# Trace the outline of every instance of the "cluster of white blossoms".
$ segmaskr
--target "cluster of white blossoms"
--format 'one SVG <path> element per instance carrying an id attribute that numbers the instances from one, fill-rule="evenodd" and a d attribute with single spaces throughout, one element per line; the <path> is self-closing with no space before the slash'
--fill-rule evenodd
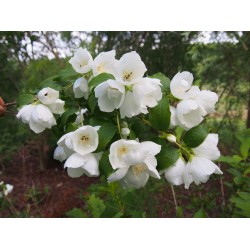
<path id="1" fill-rule="evenodd" d="M 124 188 L 130 187 L 140 188 L 145 186 L 150 176 L 160 180 L 160 174 L 164 174 L 167 181 L 174 185 L 184 184 L 187 189 L 191 183 L 199 184 L 206 182 L 211 174 L 222 174 L 221 170 L 211 161 L 218 160 L 220 153 L 217 147 L 218 134 L 206 134 L 199 139 L 200 144 L 194 148 L 182 143 L 182 138 L 178 142 L 172 133 L 175 126 L 181 126 L 184 130 L 184 138 L 190 129 L 195 127 L 201 123 L 206 115 L 212 113 L 218 98 L 216 93 L 205 90 L 201 90 L 196 86 L 192 86 L 194 76 L 189 72 L 178 72 L 170 82 L 170 91 L 166 84 L 161 84 L 162 77 L 153 78 L 143 76 L 147 70 L 139 55 L 134 51 L 124 54 L 119 60 L 115 59 L 116 54 L 115 50 L 101 53 L 94 59 L 87 49 L 79 48 L 69 61 L 73 69 L 82 76 L 69 85 L 73 84 L 73 97 L 77 99 L 72 102 L 73 116 L 77 115 L 75 121 L 70 120 L 72 126 L 67 129 L 67 115 L 57 121 L 66 132 L 58 141 L 54 154 L 54 159 L 64 162 L 64 167 L 67 168 L 68 175 L 75 178 L 85 174 L 90 177 L 96 177 L 100 175 L 100 165 L 104 164 L 101 169 L 108 167 L 109 176 L 105 171 L 108 182 L 119 181 Z M 21 108 L 17 115 L 24 123 L 28 123 L 30 127 L 35 133 L 39 133 L 57 124 L 54 114 L 64 114 L 64 101 L 59 99 L 59 92 L 49 87 L 39 91 L 36 101 Z M 127 122 L 135 123 L 129 119 L 140 114 L 144 114 L 139 117 L 145 125 L 154 129 L 149 132 L 151 138 L 162 137 L 170 142 L 173 150 L 177 153 L 174 159 L 164 162 L 167 157 L 160 161 L 159 173 L 157 169 L 157 159 L 169 154 L 163 146 L 150 141 L 139 142 L 140 138 L 133 130 L 133 126 Z M 98 111 L 96 116 L 93 108 L 90 103 L 98 104 L 100 111 L 109 113 L 118 110 L 114 116 L 103 113 L 101 118 Z M 92 126 L 88 124 L 102 125 L 104 126 Z M 169 101 L 175 106 L 169 106 Z M 165 126 L 159 126 L 159 122 Z M 170 128 L 168 118 L 170 117 Z M 102 138 L 102 143 L 98 140 Z M 86 114 L 88 110 L 92 111 Z"/>
<path id="2" fill-rule="evenodd" d="M 55 90 L 51 88 L 47 87 L 39 91 L 37 95 L 38 101 L 32 103 L 28 105 L 23 106 L 19 111 L 16 117 L 22 120 L 23 123 L 28 123 L 31 130 L 32 130 L 36 133 L 42 133 L 46 128 L 50 128 L 57 124 L 53 113 L 61 115 L 64 111 L 64 106 L 65 102 L 59 99 L 59 91 Z"/>
<path id="3" fill-rule="evenodd" d="M 54 159 L 58 160 L 62 162 L 66 160 L 64 167 L 67 167 L 68 175 L 74 178 L 79 177 L 84 174 L 90 177 L 94 177 L 99 176 L 99 161 L 102 153 L 92 153 L 97 149 L 99 141 L 98 135 L 97 130 L 98 132 L 99 127 L 94 127 L 87 125 L 88 126 L 83 126 L 73 132 L 68 133 L 61 137 L 57 143 L 58 145 L 54 152 Z"/>
<path id="4" fill-rule="evenodd" d="M 126 140 L 122 139 L 113 143 L 110 148 L 109 160 L 113 168 L 116 172 L 112 174 L 108 177 L 108 182 L 120 181 L 120 182 L 124 188 L 130 187 L 139 188 L 145 186 L 150 176 L 154 178 L 160 179 L 160 176 L 157 170 L 156 171 L 157 161 L 155 155 L 159 153 L 161 149 L 161 145 L 148 141 L 140 143 L 134 140 Z"/>
<path id="5" fill-rule="evenodd" d="M 174 127 L 178 125 L 184 129 L 187 130 L 200 124 L 203 120 L 205 115 L 213 113 L 216 102 L 218 102 L 218 98 L 217 94 L 211 91 L 205 90 L 200 90 L 198 86 L 192 86 L 193 78 L 192 73 L 184 71 L 180 73 L 180 72 L 175 75 L 171 81 L 170 85 L 170 89 L 173 96 L 180 100 L 177 105 L 176 108 L 172 106 L 170 107 L 171 115 L 171 126 Z"/>
<path id="6" fill-rule="evenodd" d="M 2 196 L 7 196 L 8 194 L 12 192 L 13 188 L 13 185 L 8 184 L 4 184 L 4 183 L 2 180 L 0 183 L 0 198 L 4 197 Z"/>
<path id="7" fill-rule="evenodd" d="M 143 77 L 147 70 L 139 55 L 134 51 L 124 54 L 119 60 L 115 59 L 115 50 L 100 53 L 94 60 L 89 52 L 85 49 L 79 48 L 74 55 L 69 61 L 77 73 L 88 74 L 90 71 L 93 76 L 96 76 L 101 73 L 109 73 L 113 75 L 115 79 L 110 79 L 99 84 L 95 89 L 95 97 L 98 98 L 98 105 L 101 111 L 106 112 L 111 112 L 119 108 L 121 118 L 128 117 L 130 118 L 141 113 L 146 114 L 148 113 L 148 107 L 155 107 L 162 97 L 161 86 L 160 80 L 158 79 Z M 73 87 L 74 94 L 76 98 L 83 98 L 88 99 L 89 91 L 88 81 L 84 76 L 75 80 Z"/>
<path id="8" fill-rule="evenodd" d="M 207 182 L 211 174 L 215 173 L 216 174 L 222 174 L 222 172 L 217 165 L 211 161 L 216 160 L 220 157 L 220 152 L 217 146 L 218 142 L 218 134 L 212 134 L 208 134 L 204 141 L 197 147 L 192 149 L 192 154 L 188 162 L 187 162 L 181 157 L 177 160 L 175 164 L 167 169 L 164 173 L 166 179 L 173 185 L 179 185 L 184 184 L 186 189 L 188 189 L 191 183 L 195 183 L 196 185 Z"/>

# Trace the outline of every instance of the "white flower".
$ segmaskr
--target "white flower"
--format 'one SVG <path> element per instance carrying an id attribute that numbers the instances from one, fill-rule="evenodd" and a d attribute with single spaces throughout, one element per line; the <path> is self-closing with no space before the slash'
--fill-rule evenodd
<path id="1" fill-rule="evenodd" d="M 91 153 L 83 155 L 76 153 L 74 153 L 69 157 L 65 163 L 64 167 L 66 168 L 67 167 L 68 174 L 69 176 L 74 178 L 79 177 L 83 174 L 85 174 L 90 177 L 94 177 L 99 176 L 99 169 L 98 164 L 99 166 L 99 160 L 101 156 L 101 153 L 95 154 Z"/>
<path id="2" fill-rule="evenodd" d="M 191 128 L 196 126 L 202 122 L 204 118 L 203 117 L 205 114 L 203 110 L 201 109 L 196 101 L 190 99 L 184 100 L 183 100 L 177 104 L 176 111 L 177 124 L 186 130 L 188 130 Z"/>
<path id="3" fill-rule="evenodd" d="M 43 89 L 39 91 L 37 96 L 38 98 L 42 103 L 47 105 L 48 104 L 52 104 L 56 102 L 56 101 L 59 97 L 59 91 L 53 89 L 49 87 L 45 88 L 43 88 Z"/>
<path id="4" fill-rule="evenodd" d="M 214 110 L 216 102 L 218 102 L 218 95 L 214 92 L 205 90 L 201 90 L 195 98 L 198 104 L 204 112 L 204 113 L 209 114 L 213 113 L 216 110 Z"/>
<path id="5" fill-rule="evenodd" d="M 61 146 L 57 146 L 54 152 L 53 158 L 61 162 L 62 162 L 68 158 L 68 156 L 65 152 L 64 149 L 65 148 Z"/>
<path id="6" fill-rule="evenodd" d="M 75 124 L 77 125 L 81 124 L 82 121 L 84 121 L 84 115 L 88 110 L 86 107 L 85 109 L 81 109 L 81 111 L 76 112 L 77 118 L 76 116 Z"/>
<path id="7" fill-rule="evenodd" d="M 87 100 L 89 96 L 89 89 L 87 80 L 83 77 L 82 77 L 80 78 L 79 78 L 74 82 L 73 89 L 74 94 L 75 98 L 80 98 L 84 97 Z"/>
<path id="8" fill-rule="evenodd" d="M 216 174 L 223 174 L 219 167 L 210 160 L 207 159 L 203 157 L 195 157 L 197 156 L 193 157 L 191 161 L 187 163 L 183 173 L 183 178 L 185 186 L 187 190 L 192 182 L 194 182 L 197 186 L 198 184 L 207 182 L 211 174 L 215 173 Z"/>
<path id="9" fill-rule="evenodd" d="M 115 69 L 117 62 L 116 58 L 115 60 L 116 51 L 114 50 L 106 52 L 102 52 L 94 59 L 92 68 L 93 72 L 93 75 L 96 76 L 99 74 L 104 73 L 108 73 L 113 74 L 115 73 Z"/>
<path id="10" fill-rule="evenodd" d="M 182 72 L 178 72 L 173 78 L 170 83 L 170 88 L 172 95 L 179 99 L 189 99 L 195 96 L 196 96 L 199 91 L 199 88 L 196 86 L 191 86 L 194 78 L 192 73 L 186 71 Z"/>
<path id="11" fill-rule="evenodd" d="M 78 48 L 75 53 L 73 57 L 69 60 L 69 62 L 72 66 L 76 72 L 84 74 L 90 71 L 92 67 L 93 61 L 93 59 L 90 53 L 89 53 L 87 49 L 79 48 Z"/>
<path id="12" fill-rule="evenodd" d="M 115 76 L 116 80 L 125 85 L 129 86 L 137 82 L 142 78 L 146 71 L 147 70 L 139 55 L 139 54 L 134 51 L 133 51 L 123 55 L 118 62 L 116 66 L 116 71 Z"/>
<path id="13" fill-rule="evenodd" d="M 204 141 L 197 147 L 192 149 L 196 157 L 203 157 L 208 159 L 211 160 L 217 160 L 220 156 L 220 152 L 217 146 L 218 142 L 218 134 L 214 134 L 210 133 L 211 134 L 208 134 Z"/>
<path id="14" fill-rule="evenodd" d="M 114 80 L 108 80 L 98 85 L 95 89 L 95 97 L 98 98 L 98 105 L 101 111 L 106 112 L 111 112 L 120 107 L 124 99 L 125 89 L 123 85 L 119 83 Z"/>
<path id="15" fill-rule="evenodd" d="M 183 173 L 185 169 L 186 164 L 184 160 L 180 157 L 176 162 L 165 171 L 164 172 L 165 177 L 167 181 L 173 185 L 180 185 L 184 183 L 183 177 Z"/>
<path id="16" fill-rule="evenodd" d="M 55 125 L 56 125 L 56 121 L 52 113 L 48 107 L 42 104 L 38 104 L 33 108 L 29 123 L 30 128 L 36 133 L 40 133 L 44 131 L 46 128 L 50 128 Z"/>
<path id="17" fill-rule="evenodd" d="M 29 123 L 29 120 L 30 122 L 32 112 L 35 107 L 35 105 L 31 104 L 27 105 L 25 105 L 25 106 L 21 108 L 16 116 L 18 119 L 22 119 L 22 122 L 25 123 Z"/>
<path id="18" fill-rule="evenodd" d="M 156 171 L 157 161 L 155 155 L 159 153 L 161 149 L 161 146 L 155 143 L 149 141 L 147 142 L 140 143 L 133 140 L 128 141 L 121 139 L 111 145 L 109 158 L 111 164 L 114 169 L 118 169 L 115 173 L 111 174 L 108 178 L 108 182 L 120 181 L 120 182 L 124 188 L 129 187 L 139 188 L 145 186 L 148 180 L 149 176 L 151 176 L 154 178 L 161 178 L 157 170 Z"/>
<path id="19" fill-rule="evenodd" d="M 73 150 L 79 154 L 84 155 L 93 152 L 97 149 L 99 141 L 97 130 L 98 129 L 88 125 L 87 126 L 83 126 L 81 127 L 75 131 L 73 133 L 69 138 L 72 147 L 72 151 Z"/>
<path id="20" fill-rule="evenodd" d="M 6 196 L 10 193 L 11 193 L 13 189 L 13 185 L 7 184 L 5 185 L 6 189 L 5 188 L 3 192 L 4 194 Z"/>
<path id="21" fill-rule="evenodd" d="M 62 99 L 57 99 L 54 103 L 50 104 L 47 105 L 47 106 L 51 111 L 52 113 L 56 114 L 60 114 L 60 115 L 64 113 L 65 110 L 64 109 L 65 101 L 60 100 Z"/>

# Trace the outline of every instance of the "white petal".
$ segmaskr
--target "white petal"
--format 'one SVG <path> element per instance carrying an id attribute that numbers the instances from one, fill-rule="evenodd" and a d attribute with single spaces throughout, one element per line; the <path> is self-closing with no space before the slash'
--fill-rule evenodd
<path id="1" fill-rule="evenodd" d="M 23 123 L 29 123 L 29 120 L 30 122 L 32 112 L 35 106 L 36 105 L 30 104 L 29 105 L 25 105 L 25 106 L 21 108 L 16 116 L 19 120 L 21 118 Z"/>
<path id="2" fill-rule="evenodd" d="M 157 161 L 155 157 L 151 155 L 148 155 L 146 159 L 145 158 L 144 162 L 147 166 L 148 170 L 147 169 L 148 174 L 154 178 L 156 178 L 160 179 L 160 176 L 156 168 L 157 164 Z"/>
<path id="3" fill-rule="evenodd" d="M 87 80 L 83 77 L 82 77 L 80 78 L 79 78 L 74 82 L 73 89 L 74 94 L 75 98 L 80 98 L 84 97 L 87 101 L 89 94 L 89 89 Z"/>
<path id="4" fill-rule="evenodd" d="M 142 142 L 141 145 L 144 150 L 148 151 L 148 153 L 154 156 L 160 152 L 161 150 L 161 145 L 155 143 L 150 141 L 144 141 L 146 142 Z"/>
<path id="5" fill-rule="evenodd" d="M 56 125 L 56 121 L 52 113 L 48 107 L 42 104 L 38 104 L 40 105 L 36 105 L 32 112 L 31 120 L 32 120 L 36 123 L 46 127 L 49 128 L 51 128 L 51 126 Z"/>
<path id="6" fill-rule="evenodd" d="M 218 134 L 215 134 L 209 133 L 203 142 L 202 144 L 201 144 L 197 147 L 192 149 L 195 154 L 195 156 L 202 157 L 206 158 L 210 160 L 217 160 L 220 156 L 220 152 L 217 146 L 218 142 Z"/>
<path id="7" fill-rule="evenodd" d="M 189 90 L 191 86 L 193 81 L 193 77 L 192 73 L 185 71 L 180 73 L 178 73 L 174 76 L 170 83 L 170 88 L 171 92 L 176 98 L 181 99 L 186 99 L 190 98 L 190 94 L 188 94 L 188 90 Z"/>
<path id="8" fill-rule="evenodd" d="M 149 176 L 147 172 L 145 171 L 137 175 L 135 175 L 132 169 L 132 167 L 130 167 L 125 176 L 122 180 L 126 187 L 140 188 L 145 186 L 148 180 Z"/>
<path id="9" fill-rule="evenodd" d="M 42 103 L 48 105 L 46 104 L 51 104 L 56 102 L 56 101 L 59 97 L 59 91 L 53 89 L 49 87 L 45 88 L 44 88 L 38 92 L 38 98 Z"/>
<path id="10" fill-rule="evenodd" d="M 62 162 L 67 158 L 67 156 L 65 152 L 63 147 L 61 146 L 57 146 L 54 152 L 53 158 Z"/>
<path id="11" fill-rule="evenodd" d="M 59 99 L 57 99 L 55 103 L 49 104 L 47 105 L 49 109 L 50 109 L 52 113 L 56 114 L 60 114 L 60 115 L 64 113 L 65 110 L 64 109 L 65 102 Z"/>
<path id="12" fill-rule="evenodd" d="M 215 105 L 218 101 L 218 96 L 215 92 L 204 90 L 202 90 L 196 98 L 196 99 L 198 103 L 204 111 L 208 114 L 213 113 L 214 111 Z"/>
<path id="13" fill-rule="evenodd" d="M 39 133 L 43 132 L 46 128 L 46 127 L 41 124 L 35 122 L 31 119 L 29 123 L 29 125 L 30 129 L 34 131 L 34 132 L 38 134 Z"/>
<path id="14" fill-rule="evenodd" d="M 168 182 L 173 185 L 180 185 L 184 183 L 183 177 L 183 173 L 186 165 L 183 159 L 181 158 L 180 157 L 177 161 L 164 172 L 165 177 Z"/>
<path id="15" fill-rule="evenodd" d="M 66 167 L 71 168 L 77 168 L 81 167 L 86 163 L 86 159 L 81 155 L 77 153 L 75 153 L 71 155 L 66 161 L 64 165 L 65 169 Z"/>
<path id="16" fill-rule="evenodd" d="M 171 117 L 170 120 L 170 128 L 173 128 L 177 126 L 176 110 L 176 108 L 172 106 L 170 106 Z"/>
<path id="17" fill-rule="evenodd" d="M 201 183 L 205 183 L 209 178 L 211 174 L 215 173 L 220 174 L 222 174 L 221 170 L 218 167 L 218 166 L 211 161 L 205 158 L 199 157 L 193 157 L 192 161 L 187 163 L 187 168 L 189 169 L 190 173 L 191 174 L 194 181 L 197 185 Z"/>
<path id="18" fill-rule="evenodd" d="M 203 121 L 203 117 L 204 113 L 202 111 L 199 107 L 196 101 L 192 100 L 188 99 L 190 100 L 182 100 L 182 101 L 178 103 L 176 110 L 176 114 L 178 125 L 187 130 L 198 125 L 199 124 Z"/>
<path id="19" fill-rule="evenodd" d="M 84 173 L 88 176 L 91 177 L 95 177 L 99 176 L 100 172 L 99 171 L 99 164 L 97 159 L 94 154 L 86 154 L 88 155 L 84 155 L 84 158 L 86 162 L 85 163 L 82 167 L 84 169 Z"/>
<path id="20" fill-rule="evenodd" d="M 67 172 L 69 176 L 73 178 L 77 178 L 83 175 L 84 173 L 84 169 L 80 167 L 78 168 L 67 168 Z"/>
<path id="21" fill-rule="evenodd" d="M 109 183 L 112 182 L 113 182 L 123 179 L 126 174 L 129 168 L 130 167 L 124 167 L 126 168 L 121 168 L 116 171 L 116 172 L 111 174 L 108 178 L 109 179 L 107 179 Z"/>
<path id="22" fill-rule="evenodd" d="M 140 112 L 140 103 L 138 103 L 138 99 L 137 101 L 134 95 L 131 91 L 128 91 L 125 95 L 123 102 L 120 107 L 120 114 L 121 118 L 127 117 L 130 118 L 134 116 L 139 114 Z"/>

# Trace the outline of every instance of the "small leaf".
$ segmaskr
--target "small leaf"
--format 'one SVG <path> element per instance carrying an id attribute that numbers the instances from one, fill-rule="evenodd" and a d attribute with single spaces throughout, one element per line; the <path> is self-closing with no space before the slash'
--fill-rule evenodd
<path id="1" fill-rule="evenodd" d="M 62 116 L 60 118 L 60 125 L 64 125 L 63 126 L 68 122 L 74 122 L 76 118 L 76 113 L 75 115 L 76 110 L 72 108 L 71 108 L 67 110 L 62 114 Z"/>
<path id="2" fill-rule="evenodd" d="M 98 131 L 99 138 L 99 142 L 97 150 L 96 150 L 97 152 L 105 150 L 105 149 L 107 145 L 111 140 L 115 134 L 117 130 L 115 126 L 111 123 L 107 123 L 103 125 L 102 125 Z"/>
<path id="3" fill-rule="evenodd" d="M 67 212 L 66 211 L 66 216 L 72 218 L 84 218 L 88 217 L 86 215 L 81 209 L 77 208 L 73 208 L 73 209 Z"/>
<path id="4" fill-rule="evenodd" d="M 90 80 L 88 84 L 90 89 L 90 91 L 101 83 L 106 81 L 110 79 L 114 79 L 113 80 L 115 79 L 113 75 L 111 74 L 106 73 L 102 73 L 94 77 Z"/>
<path id="5" fill-rule="evenodd" d="M 74 70 L 71 66 L 70 68 L 63 69 L 59 71 L 59 75 L 62 80 L 68 79 L 75 78 L 78 76 L 80 77 L 80 74 L 75 71 Z"/>
<path id="6" fill-rule="evenodd" d="M 199 125 L 195 127 L 194 127 L 187 131 L 183 138 L 183 140 L 186 145 L 187 146 L 192 148 L 196 148 L 197 147 L 204 141 L 208 134 L 208 132 L 205 126 L 203 125 Z"/>
<path id="7" fill-rule="evenodd" d="M 179 218 L 184 218 L 183 209 L 181 206 L 177 206 L 176 213 L 176 217 Z"/>
<path id="8" fill-rule="evenodd" d="M 19 96 L 17 100 L 18 106 L 20 106 L 20 107 L 31 103 L 36 100 L 36 97 L 34 95 L 28 94 L 23 94 Z"/>
<path id="9" fill-rule="evenodd" d="M 101 158 L 99 162 L 99 167 L 100 173 L 104 175 L 106 177 L 108 177 L 113 171 L 114 173 L 114 171 L 110 163 L 109 158 L 109 151 L 107 151 L 103 153 Z"/>
<path id="10" fill-rule="evenodd" d="M 162 172 L 167 169 L 167 168 L 171 166 L 177 161 L 180 156 L 179 150 L 173 147 L 168 144 L 166 144 L 162 146 L 160 153 L 156 156 L 157 160 L 157 169 Z"/>
<path id="11" fill-rule="evenodd" d="M 100 218 L 101 215 L 104 211 L 106 207 L 103 201 L 104 200 L 102 200 L 94 195 L 93 193 L 92 195 L 90 195 L 87 201 L 87 204 L 89 209 L 91 213 L 94 218 Z"/>
<path id="12" fill-rule="evenodd" d="M 150 77 L 150 78 L 154 78 L 159 79 L 162 85 L 161 87 L 163 92 L 166 92 L 170 90 L 170 79 L 163 74 L 161 73 L 157 73 L 151 76 Z"/>
<path id="13" fill-rule="evenodd" d="M 96 100 L 94 93 L 91 93 L 88 99 L 88 104 L 92 115 L 94 113 L 97 102 L 97 98 Z"/>
<path id="14" fill-rule="evenodd" d="M 194 214 L 194 218 L 206 218 L 207 217 L 206 214 L 205 210 L 202 208 L 200 209 Z"/>
<path id="15" fill-rule="evenodd" d="M 158 130 L 166 130 L 169 128 L 170 122 L 170 118 L 171 114 L 170 112 L 169 101 L 167 98 L 163 97 L 158 103 L 159 104 L 155 107 L 150 109 L 149 116 L 149 120 L 150 122 L 153 127 L 154 128 Z"/>

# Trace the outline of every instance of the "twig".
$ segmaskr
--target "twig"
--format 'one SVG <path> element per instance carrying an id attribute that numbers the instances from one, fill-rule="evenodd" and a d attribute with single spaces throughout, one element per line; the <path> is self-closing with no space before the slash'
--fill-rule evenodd
<path id="1" fill-rule="evenodd" d="M 220 177 L 220 183 L 222 198 L 222 204 L 225 208 L 226 203 L 225 199 L 224 188 L 222 177 Z"/>
<path id="2" fill-rule="evenodd" d="M 175 206 L 176 211 L 177 213 L 177 204 L 176 197 L 173 185 L 170 185 L 172 193 Z"/>

